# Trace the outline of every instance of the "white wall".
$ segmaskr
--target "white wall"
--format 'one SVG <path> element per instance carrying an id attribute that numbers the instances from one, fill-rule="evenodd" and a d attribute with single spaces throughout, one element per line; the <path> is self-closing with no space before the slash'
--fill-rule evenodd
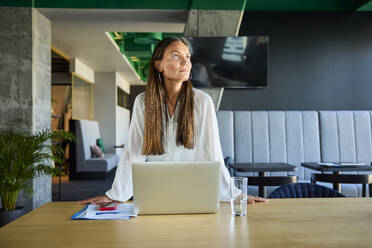
<path id="1" fill-rule="evenodd" d="M 116 93 L 115 72 L 95 72 L 94 96 L 93 100 L 94 112 L 94 119 L 98 121 L 100 126 L 101 138 L 102 136 L 105 152 L 114 153 L 115 151 L 114 147 L 116 144 L 116 136 L 115 132 L 116 128 Z"/>
<path id="2" fill-rule="evenodd" d="M 79 59 L 75 58 L 70 61 L 70 72 L 72 73 L 76 73 L 78 74 L 86 80 L 92 83 L 96 82 L 95 81 L 95 75 L 94 70 L 80 61 Z"/>
<path id="3" fill-rule="evenodd" d="M 119 145 L 123 144 L 127 144 L 128 133 L 129 129 L 130 111 L 124 108 L 117 106 L 116 109 L 116 144 Z M 123 150 L 124 149 L 116 149 L 116 153 L 120 155 L 122 154 Z"/>
<path id="4" fill-rule="evenodd" d="M 128 94 L 130 94 L 130 86 L 129 84 L 125 79 L 120 73 L 116 73 L 116 82 L 118 87 L 119 87 Z"/>
<path id="5" fill-rule="evenodd" d="M 127 93 L 129 94 L 130 86 L 120 74 L 116 72 L 95 72 L 94 97 L 94 119 L 99 122 L 101 135 L 104 143 L 105 152 L 122 154 L 123 149 L 113 148 L 116 146 L 126 144 L 128 135 L 130 116 L 130 111 L 124 108 L 117 106 L 117 87 L 119 87 Z"/>
<path id="6" fill-rule="evenodd" d="M 126 144 L 127 142 L 129 128 L 130 116 L 130 111 L 127 109 L 117 106 L 116 107 L 116 143 L 117 145 Z M 116 83 L 117 87 L 119 87 L 128 94 L 130 94 L 130 86 L 126 80 L 118 73 L 116 73 Z M 121 155 L 123 150 L 124 149 L 116 149 L 117 154 Z"/>

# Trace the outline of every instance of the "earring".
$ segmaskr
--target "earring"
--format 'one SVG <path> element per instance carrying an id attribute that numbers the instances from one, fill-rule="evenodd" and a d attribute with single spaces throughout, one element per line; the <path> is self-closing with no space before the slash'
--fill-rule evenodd
<path id="1" fill-rule="evenodd" d="M 190 71 L 190 75 L 188 80 L 189 82 L 192 78 L 192 73 Z"/>
<path id="2" fill-rule="evenodd" d="M 162 73 L 158 72 L 158 77 L 160 82 L 162 82 L 162 79 L 161 74 Z"/>

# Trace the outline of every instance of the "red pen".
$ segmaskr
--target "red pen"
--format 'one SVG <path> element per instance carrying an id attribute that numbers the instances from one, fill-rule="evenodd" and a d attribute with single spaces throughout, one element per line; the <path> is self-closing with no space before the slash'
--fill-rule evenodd
<path id="1" fill-rule="evenodd" d="M 102 211 L 115 210 L 117 207 L 118 203 L 112 203 L 110 204 L 99 208 L 100 211 Z"/>

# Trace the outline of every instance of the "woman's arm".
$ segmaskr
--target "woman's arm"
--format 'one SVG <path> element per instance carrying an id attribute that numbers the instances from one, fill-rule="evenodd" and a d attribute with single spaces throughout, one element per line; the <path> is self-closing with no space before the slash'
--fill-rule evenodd
<path id="1" fill-rule="evenodd" d="M 225 165 L 224 164 L 224 160 L 220 143 L 218 125 L 215 108 L 211 98 L 208 95 L 208 100 L 206 103 L 204 111 L 205 115 L 204 125 L 205 133 L 204 135 L 205 139 L 204 144 L 208 149 L 206 150 L 210 157 L 209 159 L 213 161 L 221 161 L 221 170 L 220 193 L 220 201 L 230 201 L 231 196 L 230 189 L 230 175 Z M 248 195 L 248 203 L 252 204 L 256 202 L 266 202 L 269 200 L 262 198 Z"/>
<path id="2" fill-rule="evenodd" d="M 220 201 L 230 201 L 230 175 L 227 169 L 224 164 L 224 160 L 220 143 L 218 127 L 215 109 L 212 100 L 209 95 L 205 95 L 205 100 L 203 105 L 202 114 L 203 117 L 202 126 L 203 133 L 201 133 L 202 143 L 202 147 L 204 147 L 207 158 L 207 160 L 215 161 L 219 161 L 221 164 L 221 168 L 220 193 Z"/>
<path id="3" fill-rule="evenodd" d="M 117 201 L 126 201 L 131 198 L 133 194 L 132 173 L 132 169 L 131 164 L 136 161 L 145 161 L 146 157 L 141 155 L 143 139 L 144 127 L 144 95 L 142 94 L 136 97 L 136 99 L 134 104 L 132 118 L 129 130 L 129 133 L 127 145 L 125 147 L 121 160 L 116 171 L 115 178 L 111 189 L 106 192 L 106 196 Z"/>
<path id="4" fill-rule="evenodd" d="M 76 203 L 83 204 L 94 204 L 103 205 L 107 205 L 115 201 L 109 198 L 105 195 L 101 195 L 103 196 L 98 196 L 94 197 L 79 201 Z"/>
<path id="5" fill-rule="evenodd" d="M 104 196 L 99 196 L 80 201 L 77 203 L 107 204 L 116 201 L 124 202 L 131 198 L 133 194 L 132 175 L 132 171 L 131 164 L 135 161 L 145 161 L 146 156 L 141 155 L 143 139 L 144 121 L 144 95 L 140 94 L 142 95 L 137 96 L 134 104 L 132 118 L 129 129 L 129 134 L 128 139 L 121 158 L 117 168 L 113 184 L 111 189 L 106 192 Z"/>

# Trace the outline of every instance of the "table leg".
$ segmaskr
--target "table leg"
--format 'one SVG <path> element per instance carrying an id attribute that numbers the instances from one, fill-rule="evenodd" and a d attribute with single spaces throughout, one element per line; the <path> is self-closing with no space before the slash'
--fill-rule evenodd
<path id="1" fill-rule="evenodd" d="M 258 186 L 258 193 L 259 197 L 264 197 L 265 199 L 266 195 L 266 190 L 265 186 Z M 264 177 L 266 176 L 266 172 L 259 172 L 259 177 Z"/>
<path id="2" fill-rule="evenodd" d="M 372 184 L 369 184 L 369 197 L 372 197 Z"/>
<path id="3" fill-rule="evenodd" d="M 341 193 L 341 185 L 338 183 L 333 183 L 333 189 Z M 339 172 L 333 172 L 333 174 L 342 174 Z"/>
<path id="4" fill-rule="evenodd" d="M 311 178 L 311 182 L 312 184 L 316 184 L 316 182 L 313 176 Z"/>
<path id="5" fill-rule="evenodd" d="M 59 176 L 59 201 L 61 201 L 61 174 Z M 61 171 L 59 172 L 61 173 Z"/>
<path id="6" fill-rule="evenodd" d="M 366 197 L 366 184 L 362 184 L 362 197 Z"/>
<path id="7" fill-rule="evenodd" d="M 316 184 L 317 182 L 316 177 L 316 173 L 312 173 L 314 174 L 311 174 L 311 178 L 310 181 L 312 184 Z"/>

